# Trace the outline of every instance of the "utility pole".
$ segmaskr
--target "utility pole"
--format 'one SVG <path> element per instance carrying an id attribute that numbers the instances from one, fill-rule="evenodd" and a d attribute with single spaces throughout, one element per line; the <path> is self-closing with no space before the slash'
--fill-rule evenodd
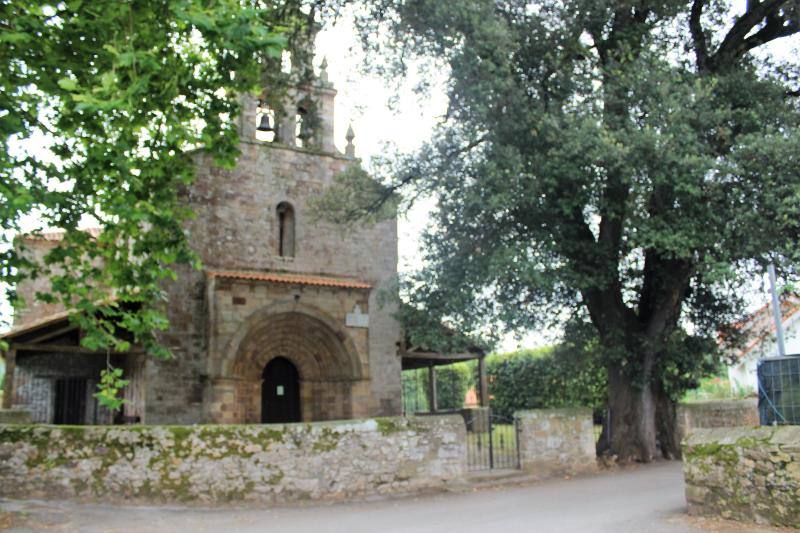
<path id="1" fill-rule="evenodd" d="M 774 264 L 768 264 L 768 271 L 772 298 L 773 314 L 775 323 L 778 351 L 778 355 L 782 357 L 785 356 L 784 334 L 782 320 L 782 314 L 779 300 L 776 288 L 776 276 Z"/>

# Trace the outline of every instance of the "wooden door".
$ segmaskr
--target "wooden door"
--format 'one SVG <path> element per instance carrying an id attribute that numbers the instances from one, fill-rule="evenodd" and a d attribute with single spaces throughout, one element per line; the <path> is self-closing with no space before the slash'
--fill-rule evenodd
<path id="1" fill-rule="evenodd" d="M 262 423 L 284 423 L 299 422 L 301 418 L 300 408 L 299 377 L 296 367 L 287 359 L 283 357 L 276 357 L 267 364 L 263 372 L 262 393 L 262 413 L 261 417 Z"/>
<path id="2" fill-rule="evenodd" d="M 87 387 L 87 380 L 80 378 L 55 379 L 55 390 L 54 411 L 53 424 L 67 424 L 76 425 L 85 423 Z"/>

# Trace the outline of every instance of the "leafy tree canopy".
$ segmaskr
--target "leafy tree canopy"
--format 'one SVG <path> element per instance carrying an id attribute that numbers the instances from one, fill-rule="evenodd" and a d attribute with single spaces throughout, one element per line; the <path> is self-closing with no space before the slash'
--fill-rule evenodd
<path id="1" fill-rule="evenodd" d="M 83 311 L 74 317 L 87 333 L 82 342 L 88 347 L 126 350 L 132 340 L 158 355 L 168 355 L 152 334 L 168 326 L 160 308 L 163 298 L 160 281 L 174 275 L 167 265 L 196 260 L 183 234 L 182 221 L 191 214 L 178 201 L 183 187 L 193 181 L 193 150 L 204 150 L 220 165 L 232 165 L 237 154 L 237 130 L 238 94 L 262 89 L 260 81 L 269 73 L 280 72 L 280 55 L 293 31 L 304 26 L 303 14 L 280 3 L 245 0 L 81 1 L 47 2 L 16 0 L 0 2 L 0 210 L 2 217 L 0 280 L 12 286 L 20 280 L 48 274 L 53 287 L 36 298 Z M 65 230 L 64 240 L 40 262 L 33 262 L 22 241 L 11 241 L 24 230 L 36 233 L 48 227 Z M 79 224 L 100 226 L 100 235 L 77 230 Z M 13 290 L 9 295 L 16 305 L 33 304 L 16 300 Z"/>
<path id="2" fill-rule="evenodd" d="M 590 321 L 599 342 L 597 352 L 607 370 L 612 423 L 611 450 L 623 459 L 651 460 L 660 441 L 663 453 L 673 453 L 674 398 L 700 374 L 715 366 L 704 353 L 715 353 L 717 331 L 740 315 L 744 303 L 741 287 L 769 262 L 777 262 L 786 278 L 796 278 L 800 213 L 798 66 L 794 60 L 779 60 L 759 51 L 763 44 L 796 34 L 800 28 L 800 5 L 788 0 L 751 1 L 737 13 L 728 2 L 714 0 L 594 1 L 411 0 L 373 2 L 360 20 L 366 46 L 375 50 L 379 68 L 393 76 L 404 73 L 410 57 L 427 58 L 429 73 L 446 72 L 450 108 L 431 141 L 418 152 L 398 160 L 385 177 L 390 187 L 433 195 L 439 204 L 422 245 L 425 266 L 411 283 L 418 307 L 475 332 L 497 323 L 521 330 L 550 323 L 567 308 L 575 318 Z"/>

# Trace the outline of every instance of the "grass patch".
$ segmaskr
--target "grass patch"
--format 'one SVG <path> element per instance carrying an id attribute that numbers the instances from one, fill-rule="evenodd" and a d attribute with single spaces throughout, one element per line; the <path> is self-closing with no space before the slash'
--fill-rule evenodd
<path id="1" fill-rule="evenodd" d="M 684 402 L 711 400 L 743 399 L 751 396 L 755 396 L 755 392 L 739 388 L 733 388 L 727 376 L 723 375 L 717 375 L 701 380 L 699 388 L 688 391 L 682 400 Z"/>

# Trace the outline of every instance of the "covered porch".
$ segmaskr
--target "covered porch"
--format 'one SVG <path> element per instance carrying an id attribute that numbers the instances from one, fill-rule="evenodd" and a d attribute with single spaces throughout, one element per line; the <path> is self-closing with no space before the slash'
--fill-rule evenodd
<path id="1" fill-rule="evenodd" d="M 402 352 L 402 371 L 404 372 L 424 369 L 426 374 L 425 387 L 427 409 L 415 409 L 413 413 L 408 412 L 404 414 L 433 414 L 456 411 L 471 407 L 489 407 L 489 398 L 485 362 L 486 355 L 481 348 L 474 347 L 467 351 L 448 353 L 442 353 L 428 350 L 418 347 L 410 347 Z M 474 361 L 476 368 L 476 379 L 472 379 L 472 385 L 468 390 L 467 395 L 475 394 L 475 403 L 465 400 L 462 406 L 452 405 L 441 406 L 440 401 L 439 388 L 437 384 L 437 368 L 447 367 L 461 363 L 469 363 Z M 404 412 L 407 404 L 404 397 Z"/>
<path id="2" fill-rule="evenodd" d="M 32 422 L 39 423 L 80 425 L 84 424 L 99 425 L 144 422 L 144 353 L 135 350 L 123 353 L 91 350 L 81 346 L 82 330 L 70 320 L 70 312 L 59 312 L 14 328 L 0 336 L 7 345 L 2 353 L 6 366 L 3 388 L 3 408 L 27 411 Z M 120 413 L 113 413 L 99 403 L 94 396 L 102 371 L 110 366 L 123 369 L 123 378 L 131 382 L 122 392 L 126 401 Z"/>

